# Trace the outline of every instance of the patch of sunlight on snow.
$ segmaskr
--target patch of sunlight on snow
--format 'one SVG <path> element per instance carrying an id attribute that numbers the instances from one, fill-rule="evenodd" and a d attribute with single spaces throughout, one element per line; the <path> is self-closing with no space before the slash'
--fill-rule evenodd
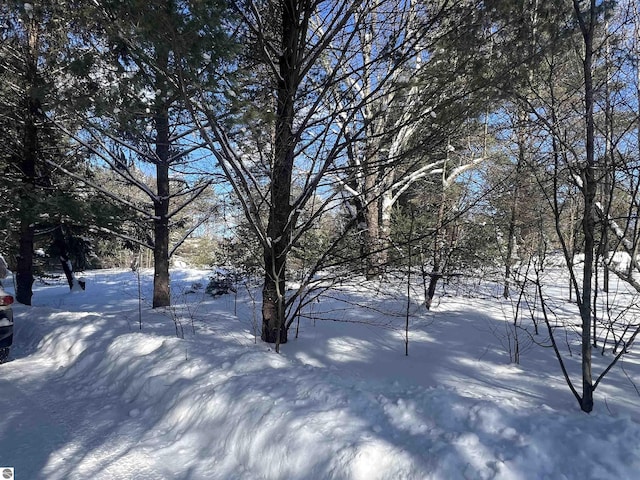
<path id="1" fill-rule="evenodd" d="M 462 434 L 452 442 L 462 459 L 460 467 L 466 463 L 463 473 L 463 478 L 474 478 L 485 479 L 494 478 L 501 473 L 501 467 L 505 464 L 499 460 L 487 460 L 497 458 L 492 452 L 482 444 L 477 434 L 471 432 L 467 432 Z M 509 479 L 516 480 L 516 478 L 509 472 Z"/>
<path id="2" fill-rule="evenodd" d="M 115 357 L 125 354 L 131 356 L 146 356 L 160 349 L 166 342 L 166 338 L 148 336 L 142 337 L 136 333 L 124 335 L 116 339 L 109 347 L 109 351 L 114 354 Z"/>
<path id="3" fill-rule="evenodd" d="M 259 351 L 260 352 L 250 351 L 239 356 L 239 358 L 233 363 L 232 370 L 236 375 L 253 373 L 262 371 L 267 367 L 275 369 L 282 369 L 288 367 L 288 363 L 285 359 L 278 355 L 274 355 L 267 352 Z"/>
<path id="4" fill-rule="evenodd" d="M 88 346 L 87 339 L 98 331 L 98 326 L 91 324 L 78 324 L 74 325 L 68 325 L 63 328 L 59 328 L 44 336 L 38 345 L 39 354 L 47 356 L 62 364 L 68 364 L 74 361 L 79 355 L 83 353 Z"/>
<path id="5" fill-rule="evenodd" d="M 370 358 L 375 350 L 376 346 L 372 343 L 368 341 L 354 338 L 344 337 L 339 338 L 332 338 L 327 343 L 327 357 L 331 360 L 338 362 L 344 363 L 357 361 L 362 362 Z"/>
<path id="6" fill-rule="evenodd" d="M 156 475 L 149 468 L 149 459 L 147 455 L 133 449 L 127 441 L 123 443 L 110 441 L 92 450 L 90 455 L 86 455 L 86 447 L 75 442 L 67 445 L 53 454 L 43 471 L 48 480 L 65 480 L 71 478 L 79 479 L 84 478 L 104 479 L 111 478 L 152 478 Z"/>
<path id="7" fill-rule="evenodd" d="M 49 315 L 49 319 L 53 320 L 72 321 L 76 321 L 83 320 L 87 317 L 92 315 L 88 313 L 72 312 L 63 311 L 61 312 L 54 312 Z M 101 323 L 99 317 L 96 317 L 95 321 Z"/>
<path id="8" fill-rule="evenodd" d="M 300 351 L 295 354 L 295 358 L 303 364 L 312 366 L 314 367 L 323 368 L 327 367 L 322 362 L 306 353 L 307 352 Z"/>
<path id="9" fill-rule="evenodd" d="M 634 353 L 624 355 L 621 359 L 622 360 L 620 364 L 621 365 L 625 367 L 627 367 L 631 365 L 640 365 L 640 356 Z"/>
<path id="10" fill-rule="evenodd" d="M 63 445 L 60 449 L 51 453 L 42 471 L 42 472 L 48 479 L 63 478 L 55 475 L 56 474 L 61 475 L 65 475 L 69 473 L 68 470 L 69 467 L 67 459 L 80 457 L 84 456 L 84 449 L 82 445 L 75 442 L 74 442 Z"/>
<path id="11" fill-rule="evenodd" d="M 523 374 L 523 370 L 516 364 L 492 364 L 486 361 L 479 363 L 478 360 L 470 358 L 461 357 L 456 359 L 456 363 L 476 369 L 480 367 L 488 372 L 490 371 L 492 375 L 508 376 L 515 375 L 519 375 Z"/>
<path id="12" fill-rule="evenodd" d="M 435 338 L 428 333 L 424 331 L 418 330 L 410 330 L 409 333 L 410 342 L 421 342 L 436 343 Z M 403 331 L 399 333 L 401 333 L 403 340 L 404 338 L 405 332 Z"/>
<path id="13" fill-rule="evenodd" d="M 388 403 L 384 405 L 383 409 L 389 420 L 389 423 L 399 430 L 402 430 L 414 435 L 426 434 L 430 430 L 424 417 L 424 413 L 417 408 L 415 402 L 411 400 L 405 400 L 401 398 L 395 403 Z"/>
<path id="14" fill-rule="evenodd" d="M 350 475 L 347 477 L 356 480 L 367 480 L 395 478 L 408 478 L 406 470 L 410 470 L 413 460 L 409 454 L 395 447 L 382 439 L 375 438 L 366 440 L 357 446 L 357 453 L 350 463 Z"/>

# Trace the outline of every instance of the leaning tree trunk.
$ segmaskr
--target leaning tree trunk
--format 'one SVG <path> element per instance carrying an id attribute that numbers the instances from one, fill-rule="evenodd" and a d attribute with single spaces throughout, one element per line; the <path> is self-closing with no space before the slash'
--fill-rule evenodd
<path id="1" fill-rule="evenodd" d="M 65 235 L 64 228 L 61 224 L 54 232 L 54 241 L 57 253 L 59 257 L 63 271 L 67 280 L 70 290 L 72 290 L 78 285 L 83 291 L 85 288 L 85 282 L 77 279 L 74 273 L 71 261 L 69 257 Z"/>

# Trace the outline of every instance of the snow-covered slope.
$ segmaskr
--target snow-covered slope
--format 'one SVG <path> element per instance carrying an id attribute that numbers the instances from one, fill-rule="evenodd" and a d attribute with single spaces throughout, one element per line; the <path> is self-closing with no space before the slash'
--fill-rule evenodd
<path id="1" fill-rule="evenodd" d="M 347 286 L 306 310 L 333 320 L 301 320 L 297 340 L 294 329 L 280 356 L 255 337 L 255 316 L 259 313 L 246 291 L 213 299 L 202 292 L 186 293 L 194 282 L 206 283 L 206 272 L 185 269 L 171 273 L 176 307 L 161 314 L 143 305 L 140 331 L 137 277 L 130 271 L 102 271 L 87 273 L 87 291 L 70 293 L 64 285 L 37 285 L 33 307 L 16 306 L 16 337 L 12 361 L 0 367 L 0 466 L 15 466 L 16 478 L 27 479 L 443 479 L 640 479 L 640 400 L 631 381 L 640 382 L 638 356 L 630 356 L 597 391 L 595 413 L 583 415 L 564 383 L 551 351 L 529 342 L 522 353 L 520 366 L 509 363 L 507 306 L 494 298 L 445 297 L 430 314 L 414 305 L 411 310 L 408 358 L 404 353 L 404 299 L 390 290 L 374 292 Z M 151 275 L 145 272 L 142 289 L 149 299 Z M 579 359 L 571 358 L 568 368 L 577 369 Z M 185 338 L 176 338 L 176 325 Z"/>

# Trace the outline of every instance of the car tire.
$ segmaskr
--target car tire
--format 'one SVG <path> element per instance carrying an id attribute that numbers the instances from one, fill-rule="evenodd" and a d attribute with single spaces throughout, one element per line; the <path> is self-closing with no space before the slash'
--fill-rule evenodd
<path id="1" fill-rule="evenodd" d="M 10 347 L 3 347 L 5 348 L 0 348 L 0 364 L 4 363 L 8 360 L 10 351 Z"/>

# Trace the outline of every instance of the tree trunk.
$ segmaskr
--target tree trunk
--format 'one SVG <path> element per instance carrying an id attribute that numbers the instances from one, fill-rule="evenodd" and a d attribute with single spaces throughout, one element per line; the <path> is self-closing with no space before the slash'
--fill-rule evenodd
<path id="1" fill-rule="evenodd" d="M 165 217 L 165 221 L 159 220 L 155 220 L 154 225 L 154 231 L 155 243 L 153 252 L 154 254 L 154 277 L 153 300 L 153 308 L 169 306 L 171 304 L 170 293 L 169 259 L 168 252 L 168 225 Z M 156 208 L 156 212 L 163 207 L 161 205 L 160 208 Z"/>
<path id="2" fill-rule="evenodd" d="M 157 84 L 158 97 L 155 115 L 156 143 L 156 174 L 157 196 L 154 202 L 154 272 L 153 308 L 164 307 L 171 305 L 170 290 L 169 263 L 169 199 L 170 195 L 169 174 L 169 139 L 170 133 L 169 128 L 168 109 L 165 98 L 167 87 L 161 79 Z M 158 57 L 158 64 L 164 69 L 167 65 L 169 55 L 165 52 L 159 52 Z"/>
<path id="3" fill-rule="evenodd" d="M 263 301 L 262 308 L 263 324 L 262 328 L 261 339 L 266 342 L 278 345 L 287 343 L 287 331 L 285 315 L 285 298 L 286 278 L 284 273 L 286 266 L 286 256 L 282 255 L 278 256 L 277 252 L 283 249 L 275 246 L 273 249 L 266 248 L 264 252 L 264 260 L 267 267 L 263 289 Z"/>
<path id="4" fill-rule="evenodd" d="M 294 106 L 299 80 L 299 66 L 301 50 L 304 46 L 306 27 L 304 22 L 299 21 L 299 2 L 282 2 L 282 24 L 281 39 L 282 53 L 279 59 L 279 77 L 277 82 L 274 156 L 271 177 L 271 200 L 267 230 L 268 239 L 264 247 L 265 277 L 262 308 L 263 322 L 261 336 L 262 340 L 276 345 L 276 351 L 279 351 L 279 345 L 287 342 L 287 328 L 285 316 L 286 286 L 286 267 L 290 236 L 295 220 L 290 203 L 292 173 L 295 156 L 296 141 L 293 134 Z"/>
<path id="5" fill-rule="evenodd" d="M 390 188 L 385 188 L 380 200 L 381 206 L 379 233 L 379 238 L 380 254 L 378 260 L 381 267 L 381 275 L 384 275 L 389 261 L 389 251 L 391 244 L 391 224 L 393 204 L 393 193 Z"/>
<path id="6" fill-rule="evenodd" d="M 366 228 L 364 232 L 365 275 L 368 280 L 372 280 L 380 277 L 381 273 L 380 254 L 380 247 L 379 204 L 378 199 L 374 198 L 375 194 L 366 195 L 368 200 L 365 206 L 365 210 L 364 214 L 366 223 Z M 376 180 L 374 175 L 368 174 L 366 180 L 366 190 L 369 192 L 376 187 Z"/>
<path id="7" fill-rule="evenodd" d="M 34 228 L 27 222 L 21 219 L 21 227 L 19 245 L 19 251 L 17 259 L 16 280 L 16 301 L 25 305 L 31 305 L 31 301 L 33 293 L 32 288 L 34 280 L 32 271 L 33 261 L 33 250 Z"/>
<path id="8" fill-rule="evenodd" d="M 37 65 L 38 53 L 38 30 L 34 20 L 30 20 L 27 26 L 28 46 L 29 52 L 27 56 L 28 60 L 26 67 L 27 97 L 25 101 L 26 112 L 24 127 L 22 157 L 19 161 L 22 177 L 22 191 L 18 200 L 20 205 L 20 235 L 16 274 L 16 301 L 26 305 L 31 305 L 33 280 L 33 253 L 35 229 L 34 225 L 35 217 L 34 206 L 36 195 L 35 189 L 36 183 L 36 165 L 38 154 L 38 131 L 37 120 L 40 108 Z"/>
<path id="9" fill-rule="evenodd" d="M 526 116 L 522 106 L 518 110 L 517 142 L 518 144 L 518 158 L 516 166 L 515 184 L 513 190 L 513 199 L 512 199 L 510 216 L 508 228 L 508 238 L 507 249 L 505 257 L 505 280 L 503 294 L 504 299 L 510 297 L 510 287 L 511 265 L 513 258 L 516 245 L 516 233 L 517 221 L 519 214 L 519 202 L 521 179 L 522 171 L 524 166 L 526 147 L 525 142 L 524 123 Z"/>
<path id="10" fill-rule="evenodd" d="M 595 174 L 595 133 L 594 110 L 594 92 L 592 72 L 593 62 L 593 37 L 596 19 L 596 0 L 591 0 L 589 12 L 584 14 L 580 10 L 578 0 L 574 0 L 574 8 L 580 24 L 584 42 L 584 56 L 583 65 L 586 143 L 586 165 L 583 172 L 584 178 L 584 207 L 582 224 L 584 239 L 584 258 L 582 292 L 579 304 L 582 326 L 582 339 L 581 343 L 582 363 L 582 380 L 583 388 L 581 402 L 581 409 L 589 414 L 593 408 L 592 353 L 591 336 L 591 325 L 592 319 L 591 302 L 596 223 L 595 218 L 595 199 L 597 188 L 597 182 Z"/>
<path id="11" fill-rule="evenodd" d="M 445 242 L 444 238 L 445 230 L 444 222 L 445 218 L 445 204 L 447 199 L 446 192 L 446 188 L 443 181 L 443 186 L 437 220 L 433 244 L 432 271 L 429 275 L 430 279 L 425 301 L 425 305 L 428 311 L 431 307 L 437 286 L 438 281 L 442 278 L 444 272 L 446 260 L 445 253 Z"/>
<path id="12" fill-rule="evenodd" d="M 442 277 L 442 275 L 439 271 L 440 267 L 438 264 L 434 264 L 433 272 L 429 273 L 429 282 L 425 301 L 425 305 L 428 311 L 431 308 L 438 282 Z"/>
<path id="13" fill-rule="evenodd" d="M 371 280 L 379 278 L 383 275 L 386 262 L 386 254 L 381 237 L 381 226 L 380 222 L 381 204 L 381 199 L 379 195 L 379 179 L 376 155 L 374 147 L 369 140 L 365 149 L 363 163 L 365 196 L 364 215 L 366 224 L 366 228 L 364 233 L 365 273 L 367 280 Z"/>
<path id="14" fill-rule="evenodd" d="M 169 256 L 169 227 L 168 222 L 169 198 L 169 170 L 166 161 L 164 162 L 158 162 L 156 170 L 157 180 L 158 198 L 155 202 L 154 237 L 154 246 L 153 250 L 154 258 L 154 278 L 153 301 L 153 308 L 168 306 L 171 304 L 170 295 Z M 160 157 L 160 150 L 166 150 L 160 139 L 160 131 L 159 129 L 157 149 Z M 165 123 L 167 126 L 166 133 L 168 133 L 168 124 L 165 117 Z"/>
<path id="15" fill-rule="evenodd" d="M 83 281 L 78 280 L 75 276 L 70 258 L 69 258 L 65 236 L 64 228 L 61 224 L 54 233 L 56 250 L 60 260 L 62 268 L 68 283 L 70 290 L 73 290 L 76 285 L 80 287 L 83 291 L 85 289 L 85 285 Z"/>
<path id="16" fill-rule="evenodd" d="M 605 90 L 604 94 L 605 98 L 605 106 L 604 110 L 605 116 L 604 126 L 605 146 L 605 151 L 603 156 L 604 162 L 604 182 L 602 186 L 602 202 L 605 207 L 607 217 L 610 211 L 613 198 L 613 187 L 615 184 L 615 179 L 612 173 L 614 171 L 616 162 L 614 144 L 614 135 L 615 129 L 611 87 L 611 65 L 612 61 L 610 39 L 608 33 L 605 39 Z M 609 246 L 608 225 L 603 221 L 601 231 L 601 239 L 597 258 L 607 264 L 610 245 Z M 605 267 L 603 270 L 603 292 L 609 293 L 609 268 Z M 594 322 L 594 346 L 597 341 L 596 328 L 596 322 Z M 607 20 L 605 30 L 609 32 L 609 23 Z"/>

